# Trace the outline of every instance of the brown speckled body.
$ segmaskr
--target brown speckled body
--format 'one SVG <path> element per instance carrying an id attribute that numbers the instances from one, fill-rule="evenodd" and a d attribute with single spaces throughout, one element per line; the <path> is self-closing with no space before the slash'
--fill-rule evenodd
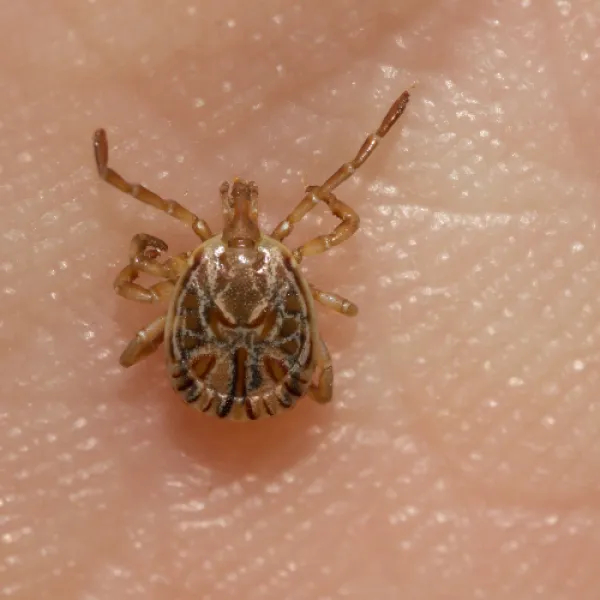
<path id="1" fill-rule="evenodd" d="M 220 187 L 224 224 L 222 233 L 214 235 L 206 222 L 176 201 L 166 200 L 142 185 L 130 183 L 108 165 L 108 144 L 105 130 L 99 129 L 94 134 L 94 151 L 98 173 L 107 183 L 188 225 L 202 241 L 196 250 L 160 260 L 168 248 L 165 242 L 150 234 L 138 233 L 131 240 L 128 263 L 120 272 L 114 282 L 115 291 L 125 298 L 144 303 L 168 302 L 168 312 L 139 331 L 121 354 L 120 362 L 123 367 L 133 366 L 154 352 L 164 342 L 172 385 L 188 404 L 203 412 L 234 420 L 251 420 L 273 415 L 293 406 L 305 393 L 319 403 L 329 403 L 333 394 L 333 370 L 329 352 L 318 331 L 313 300 L 346 316 L 356 316 L 357 305 L 334 293 L 322 291 L 306 281 L 298 266 L 305 257 L 321 254 L 349 239 L 359 228 L 359 217 L 348 205 L 336 197 L 334 190 L 345 181 L 364 163 L 405 110 L 410 97 L 407 90 L 392 105 L 377 130 L 367 137 L 353 159 L 343 164 L 321 185 L 307 187 L 303 198 L 287 217 L 267 236 L 258 227 L 258 189 L 253 182 L 235 178 L 232 186 L 225 182 Z M 330 233 L 317 236 L 292 251 L 281 243 L 311 210 L 322 203 L 340 222 Z M 159 280 L 145 288 L 137 280 L 143 273 Z"/>
<path id="2" fill-rule="evenodd" d="M 249 261 L 247 253 L 230 254 L 219 236 L 211 239 L 198 248 L 189 259 L 189 267 L 181 277 L 175 289 L 167 318 L 165 341 L 168 362 L 174 388 L 183 394 L 185 401 L 202 411 L 236 419 L 255 419 L 265 415 L 273 415 L 294 405 L 306 392 L 315 368 L 315 354 L 313 347 L 318 338 L 311 291 L 288 248 L 264 235 Z"/>

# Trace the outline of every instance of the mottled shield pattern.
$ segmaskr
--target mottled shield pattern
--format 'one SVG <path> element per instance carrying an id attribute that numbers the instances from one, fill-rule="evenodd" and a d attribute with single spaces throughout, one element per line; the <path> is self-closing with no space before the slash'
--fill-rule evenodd
<path id="1" fill-rule="evenodd" d="M 315 368 L 314 346 L 318 343 L 311 291 L 286 247 L 276 241 L 265 236 L 258 245 L 255 260 L 248 259 L 248 252 L 230 252 L 218 236 L 203 244 L 192 256 L 188 270 L 181 278 L 173 296 L 165 332 L 166 349 L 173 387 L 183 394 L 185 401 L 199 410 L 234 419 L 256 419 L 292 407 L 306 392 Z"/>

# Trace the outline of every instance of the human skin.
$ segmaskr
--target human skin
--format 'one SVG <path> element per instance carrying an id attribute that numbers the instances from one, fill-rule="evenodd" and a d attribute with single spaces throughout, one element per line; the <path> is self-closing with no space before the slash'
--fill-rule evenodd
<path id="1" fill-rule="evenodd" d="M 5 3 L 1 8 L 0 290 L 0 596 L 21 599 L 372 599 L 598 599 L 600 540 L 600 443 L 600 244 L 598 235 L 600 94 L 597 2 L 346 1 L 237 3 L 194 0 L 164 3 L 66 0 L 49 3 Z M 99 182 L 92 157 L 91 134 L 99 125 L 108 128 L 111 167 L 164 195 L 177 199 L 220 228 L 218 185 L 235 176 L 255 179 L 260 187 L 261 224 L 270 229 L 300 200 L 304 184 L 318 184 L 354 153 L 397 96 L 416 81 L 407 111 L 363 169 L 337 191 L 361 215 L 361 230 L 340 248 L 305 261 L 305 274 L 315 285 L 348 297 L 361 307 L 354 320 L 318 308 L 322 334 L 331 350 L 336 377 L 334 401 L 325 407 L 304 399 L 293 412 L 255 423 L 222 422 L 193 411 L 169 388 L 162 351 L 127 371 L 117 358 L 136 330 L 163 312 L 165 307 L 136 304 L 114 295 L 111 281 L 126 261 L 128 242 L 137 231 L 158 235 L 177 253 L 199 242 L 184 226 Z M 336 224 L 321 206 L 289 239 L 296 244 Z"/>

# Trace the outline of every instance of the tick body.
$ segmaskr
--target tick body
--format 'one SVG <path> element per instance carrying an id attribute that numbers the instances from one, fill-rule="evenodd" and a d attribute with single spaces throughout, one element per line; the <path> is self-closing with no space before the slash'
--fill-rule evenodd
<path id="1" fill-rule="evenodd" d="M 114 284 L 116 292 L 125 298 L 144 303 L 162 302 L 168 306 L 165 314 L 138 332 L 121 355 L 120 362 L 125 367 L 132 366 L 164 344 L 168 369 L 173 387 L 191 407 L 224 418 L 243 420 L 272 416 L 292 407 L 306 394 L 321 403 L 330 402 L 333 391 L 333 371 L 328 350 L 319 333 L 314 306 L 314 300 L 346 316 L 355 316 L 359 310 L 353 303 L 336 294 L 322 291 L 307 282 L 298 267 L 304 257 L 322 253 L 350 238 L 359 227 L 359 216 L 332 192 L 361 166 L 404 111 L 410 95 L 405 91 L 391 107 L 378 129 L 367 137 L 354 159 L 344 164 L 320 186 L 309 186 L 299 204 L 268 236 L 258 227 L 258 189 L 253 182 L 236 179 L 233 184 L 223 183 L 220 189 L 224 220 L 223 232 L 213 235 L 207 223 L 175 201 L 164 199 L 141 185 L 129 183 L 108 166 L 108 145 L 105 130 L 97 130 L 94 136 L 94 153 L 99 174 L 108 183 L 143 202 L 163 211 L 190 226 L 202 242 L 195 250 L 164 259 L 168 244 L 153 236 L 141 233 L 134 236 L 130 244 L 129 262 L 118 275 Z M 341 221 L 331 233 L 319 236 L 291 251 L 282 243 L 300 220 L 321 202 Z M 136 281 L 142 272 L 158 279 L 151 287 L 143 287 Z"/>

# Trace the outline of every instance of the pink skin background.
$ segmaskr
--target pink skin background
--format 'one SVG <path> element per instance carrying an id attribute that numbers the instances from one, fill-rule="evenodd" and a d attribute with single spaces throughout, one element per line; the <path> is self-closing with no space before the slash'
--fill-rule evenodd
<path id="1" fill-rule="evenodd" d="M 22 600 L 303 599 L 598 600 L 600 580 L 600 307 L 599 166 L 600 112 L 600 2 L 588 1 L 347 0 L 288 2 L 66 0 L 47 2 L 5 2 L 0 10 L 1 109 L 0 366 L 0 597 Z M 255 424 L 222 422 L 188 409 L 168 386 L 162 352 L 128 371 L 118 367 L 118 356 L 135 331 L 165 310 L 117 298 L 111 287 L 134 233 L 145 232 L 164 238 L 177 253 L 199 242 L 183 225 L 98 182 L 90 139 L 96 126 L 108 128 L 112 165 L 127 177 L 184 203 L 219 228 L 218 185 L 235 176 L 254 178 L 261 187 L 261 224 L 270 229 L 301 199 L 303 185 L 319 183 L 353 154 L 399 93 L 417 81 L 407 112 L 366 166 L 338 191 L 360 214 L 363 227 L 347 244 L 304 263 L 311 282 L 351 298 L 362 310 L 355 320 L 318 308 L 322 331 L 332 353 L 336 375 L 335 400 L 324 408 L 305 399 L 293 412 Z M 336 224 L 321 207 L 290 238 L 296 244 Z"/>

